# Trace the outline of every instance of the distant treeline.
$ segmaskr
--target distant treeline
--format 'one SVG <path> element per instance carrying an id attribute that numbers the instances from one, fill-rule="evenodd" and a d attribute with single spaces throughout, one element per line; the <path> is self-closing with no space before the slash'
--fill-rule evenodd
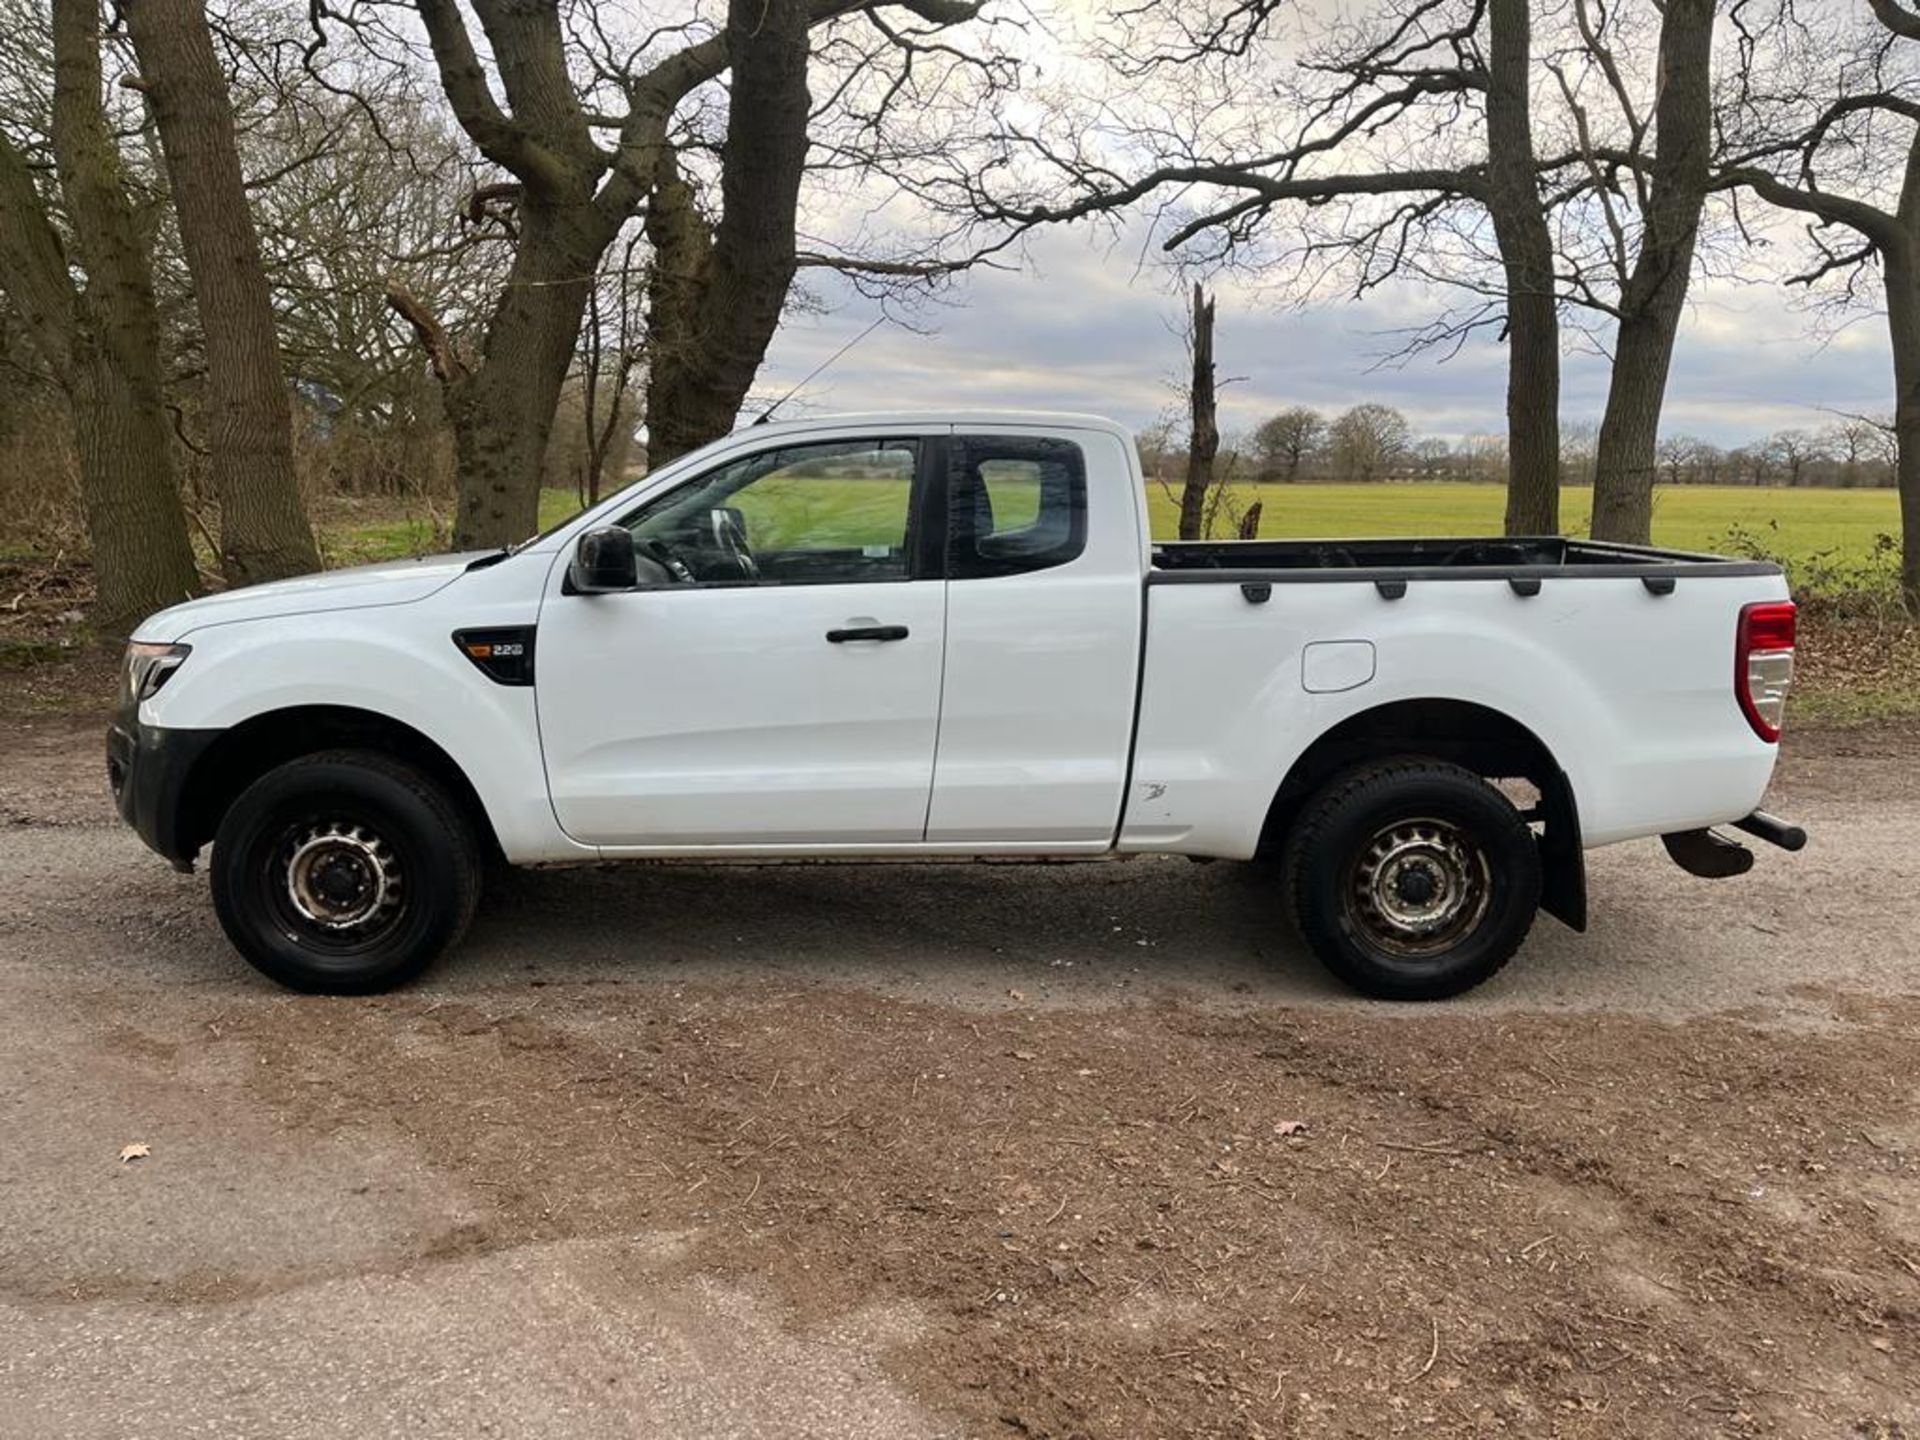
<path id="1" fill-rule="evenodd" d="M 1250 430 L 1224 436 L 1215 471 L 1223 482 L 1342 483 L 1400 480 L 1505 483 L 1509 476 L 1508 449 L 1502 433 L 1475 433 L 1456 438 L 1416 435 L 1404 415 L 1393 407 L 1368 401 L 1331 416 L 1303 405 L 1284 409 Z M 1658 484 L 1852 488 L 1891 488 L 1895 483 L 1896 442 L 1890 420 L 1847 416 L 1817 428 L 1791 428 L 1729 448 L 1687 434 L 1663 437 L 1657 446 L 1655 479 Z M 1561 481 L 1567 485 L 1590 485 L 1594 479 L 1598 422 L 1564 422 L 1561 426 Z M 1170 422 L 1145 430 L 1140 439 L 1143 464 L 1149 476 L 1167 479 L 1185 471 L 1186 452 Z"/>

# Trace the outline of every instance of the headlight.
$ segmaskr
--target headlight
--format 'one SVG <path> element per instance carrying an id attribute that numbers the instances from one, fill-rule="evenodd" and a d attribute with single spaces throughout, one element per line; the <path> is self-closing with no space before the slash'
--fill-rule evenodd
<path id="1" fill-rule="evenodd" d="M 189 655 L 191 647 L 187 645 L 146 642 L 133 642 L 128 645 L 125 655 L 123 696 L 126 703 L 136 706 L 157 692 Z"/>

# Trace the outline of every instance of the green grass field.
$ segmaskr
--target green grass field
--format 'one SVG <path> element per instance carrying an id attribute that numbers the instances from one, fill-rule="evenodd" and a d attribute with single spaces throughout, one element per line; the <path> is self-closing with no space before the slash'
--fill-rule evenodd
<path id="1" fill-rule="evenodd" d="M 1716 552 L 1750 543 L 1788 562 L 1797 571 L 1815 569 L 1816 557 L 1832 555 L 1847 567 L 1870 564 L 1882 537 L 1898 534 L 1897 496 L 1890 490 L 1781 489 L 1740 487 L 1675 487 L 1656 492 L 1654 538 L 1656 544 Z M 1231 488 L 1231 509 L 1236 515 L 1256 498 L 1263 503 L 1261 535 L 1268 538 L 1427 535 L 1492 535 L 1500 532 L 1505 492 L 1498 484 L 1394 483 L 1367 484 L 1238 485 Z M 425 519 L 390 519 L 332 529 L 328 541 L 336 564 L 429 550 L 438 543 L 435 524 Z M 1151 483 L 1148 491 L 1155 537 L 1170 538 L 1176 530 L 1177 503 L 1171 490 Z M 1571 487 L 1563 492 L 1562 528 L 1571 535 L 1586 533 L 1592 493 Z M 539 519 L 543 529 L 573 513 L 578 503 L 572 491 L 550 489 L 543 492 Z M 870 482 L 845 480 L 849 510 L 865 508 Z"/>
<path id="2" fill-rule="evenodd" d="M 1735 526 L 1746 531 L 1772 552 L 1793 560 L 1830 550 L 1863 559 L 1873 551 L 1877 535 L 1898 533 L 1897 497 L 1892 490 L 1779 489 L 1705 486 L 1664 488 L 1656 492 L 1653 532 L 1654 543 L 1677 548 L 1714 551 L 1725 547 Z M 1234 502 L 1242 509 L 1256 498 L 1263 503 L 1261 534 L 1270 538 L 1500 534 L 1504 507 L 1504 488 L 1496 484 L 1396 483 L 1369 484 L 1252 485 L 1233 487 Z M 1584 536 L 1590 522 L 1591 490 L 1573 487 L 1562 491 L 1562 531 Z M 1177 522 L 1177 499 L 1159 487 L 1149 486 L 1155 536 L 1172 536 Z"/>

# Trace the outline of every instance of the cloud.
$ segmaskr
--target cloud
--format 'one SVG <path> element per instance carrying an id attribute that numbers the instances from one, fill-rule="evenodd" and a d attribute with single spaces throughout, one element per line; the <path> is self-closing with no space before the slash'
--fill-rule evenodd
<path id="1" fill-rule="evenodd" d="M 1132 235 L 1096 239 L 1081 231 L 1037 234 L 1023 272 L 982 271 L 967 278 L 949 299 L 914 314 L 915 330 L 884 324 L 802 389 L 786 413 L 905 408 L 1003 408 L 1090 411 L 1143 427 L 1177 402 L 1170 382 L 1185 366 L 1179 331 L 1183 297 L 1179 284 Z M 1404 285 L 1361 300 L 1288 310 L 1223 279 L 1216 338 L 1219 373 L 1223 429 L 1245 429 L 1284 405 L 1301 403 L 1332 412 L 1366 399 L 1404 410 L 1417 432 L 1453 437 L 1505 428 L 1505 350 L 1489 331 L 1445 363 L 1423 355 L 1391 368 L 1379 362 L 1399 345 L 1398 332 L 1444 306 L 1446 297 Z M 1812 321 L 1779 288 L 1723 280 L 1697 283 L 1673 359 L 1663 430 L 1734 444 L 1781 428 L 1818 426 L 1832 419 L 1827 410 L 1875 412 L 1891 408 L 1891 362 L 1881 322 L 1870 318 L 1821 342 Z M 878 308 L 831 279 L 815 283 L 824 313 L 795 316 L 777 335 L 756 389 L 762 403 L 786 391 L 874 320 Z M 1570 419 L 1597 419 L 1604 405 L 1609 367 L 1603 358 L 1575 351 L 1563 362 L 1562 413 Z"/>

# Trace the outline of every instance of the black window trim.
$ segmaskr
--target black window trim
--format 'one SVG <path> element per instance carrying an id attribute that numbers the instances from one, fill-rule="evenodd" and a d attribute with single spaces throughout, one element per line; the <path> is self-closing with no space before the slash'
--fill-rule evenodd
<path id="1" fill-rule="evenodd" d="M 1071 563 L 1084 556 L 1088 537 L 1088 493 L 1086 449 L 1078 439 L 1056 434 L 986 431 L 956 432 L 951 436 L 949 456 L 940 473 L 939 495 L 941 524 L 940 571 L 951 580 L 981 580 L 1035 574 Z M 954 573 L 949 566 L 952 540 L 956 538 L 948 501 L 959 467 L 967 462 L 970 450 L 979 446 L 1005 447 L 1009 454 L 1003 458 L 1053 458 L 1062 450 L 1070 452 L 1082 502 L 1073 520 L 1070 534 L 1074 547 L 1072 553 L 1040 565 L 1022 565 L 1003 570 L 969 574 Z"/>

